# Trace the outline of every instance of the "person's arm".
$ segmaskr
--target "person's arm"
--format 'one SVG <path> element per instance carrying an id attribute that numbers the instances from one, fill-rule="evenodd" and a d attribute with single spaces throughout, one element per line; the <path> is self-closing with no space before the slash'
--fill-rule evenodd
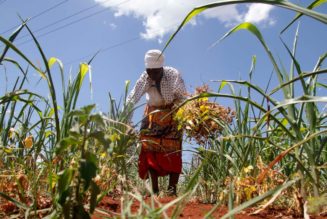
<path id="1" fill-rule="evenodd" d="M 126 102 L 129 104 L 135 105 L 140 99 L 144 94 L 149 85 L 148 85 L 147 81 L 147 77 L 146 73 L 142 73 L 141 77 L 138 79 L 134 87 L 128 96 Z"/>
<path id="2" fill-rule="evenodd" d="M 127 98 L 126 103 L 126 107 L 129 109 L 133 109 L 133 108 L 144 94 L 148 88 L 149 86 L 148 82 L 147 81 L 147 76 L 145 71 L 137 81 L 135 85 L 130 93 Z M 133 112 L 131 112 L 128 121 L 130 122 L 132 118 L 133 114 Z"/>

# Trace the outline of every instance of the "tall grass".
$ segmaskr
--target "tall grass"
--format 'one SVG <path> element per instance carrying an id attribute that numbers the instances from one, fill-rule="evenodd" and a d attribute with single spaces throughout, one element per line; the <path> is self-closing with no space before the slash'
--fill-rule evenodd
<path id="1" fill-rule="evenodd" d="M 65 82 L 66 75 L 61 61 L 53 57 L 48 59 L 45 55 L 41 46 L 27 25 L 24 23 L 7 39 L 0 36 L 0 40 L 5 46 L 0 62 L 4 65 L 9 64 L 13 65 L 10 74 L 15 74 L 15 68 L 23 76 L 19 76 L 11 89 L 1 97 L 0 127 L 1 135 L 1 165 L 5 168 L 1 171 L 3 179 L 1 183 L 1 196 L 18 206 L 24 208 L 26 216 L 36 214 L 43 199 L 50 200 L 53 208 L 47 210 L 52 213 L 52 217 L 72 217 L 79 215 L 85 217 L 94 211 L 99 190 L 93 179 L 97 172 L 98 160 L 95 154 L 109 146 L 108 142 L 104 136 L 104 120 L 99 114 L 92 114 L 93 106 L 86 106 L 80 110 L 76 109 L 78 98 L 85 76 L 89 71 L 89 63 L 81 63 L 76 77 Z M 50 99 L 44 96 L 30 91 L 24 88 L 29 77 L 30 68 L 24 70 L 23 63 L 10 59 L 6 55 L 10 49 L 26 62 L 32 69 L 37 71 L 46 83 L 48 88 Z M 14 45 L 14 40 L 23 28 L 27 29 L 32 37 L 43 61 L 43 67 L 38 67 Z M 57 90 L 52 78 L 52 67 L 56 62 L 59 66 L 62 88 Z M 19 190 L 16 194 L 3 192 L 9 191 L 15 181 L 18 181 Z M 90 194 L 90 206 L 88 211 L 84 210 L 84 201 L 88 191 Z M 61 89 L 63 90 L 62 107 L 58 105 L 57 97 Z M 8 182 L 7 186 L 2 182 Z"/>
<path id="2" fill-rule="evenodd" d="M 109 95 L 109 114 L 103 114 L 95 112 L 95 105 L 89 105 L 77 110 L 77 103 L 84 79 L 87 74 L 91 74 L 89 66 L 94 57 L 87 63 L 81 63 L 75 77 L 66 80 L 67 76 L 61 61 L 55 57 L 47 58 L 32 32 L 24 22 L 8 39 L 0 37 L 1 42 L 6 46 L 1 56 L 0 63 L 13 65 L 23 75 L 18 77 L 12 88 L 0 98 L 1 163 L 4 168 L 1 175 L 4 179 L 0 184 L 1 191 L 0 196 L 18 207 L 23 209 L 26 217 L 36 214 L 44 210 L 40 204 L 43 199 L 49 200 L 45 213 L 50 218 L 76 218 L 74 217 L 89 218 L 101 198 L 109 192 L 115 192 L 120 184 L 122 191 L 128 192 L 132 190 L 135 173 L 130 170 L 135 168 L 135 152 L 137 139 L 133 127 L 128 125 L 128 120 L 133 109 L 125 104 L 128 90 L 128 83 L 126 83 L 125 96 L 122 104 L 118 103 Z M 50 99 L 24 88 L 29 77 L 30 67 L 23 71 L 25 63 L 10 59 L 6 55 L 10 49 L 25 61 L 30 66 L 40 74 L 42 80 L 46 81 Z M 23 28 L 27 29 L 32 37 L 43 61 L 43 67 L 38 67 L 21 51 L 14 45 L 14 40 Z M 56 64 L 61 77 L 61 87 L 53 82 L 52 73 Z M 16 180 L 19 184 L 20 190 L 15 195 L 10 189 Z M 31 187 L 25 187 L 21 181 L 23 179 Z M 57 99 L 62 93 L 62 102 L 58 103 Z M 85 207 L 85 200 L 89 202 Z M 15 74 L 15 70 L 9 73 Z M 32 199 L 32 203 L 28 200 Z"/>
<path id="3" fill-rule="evenodd" d="M 289 56 L 291 69 L 288 73 L 276 60 L 259 29 L 251 23 L 245 22 L 234 27 L 213 45 L 217 44 L 229 36 L 241 30 L 245 30 L 252 34 L 263 47 L 274 69 L 274 73 L 280 83 L 269 92 L 268 87 L 264 88 L 259 87 L 251 82 L 256 61 L 254 57 L 249 76 L 249 81 L 233 80 L 221 80 L 218 93 L 204 93 L 192 99 L 207 97 L 234 99 L 234 108 L 237 115 L 233 127 L 226 127 L 223 133 L 219 138 L 213 137 L 208 144 L 198 149 L 197 156 L 206 163 L 202 177 L 202 193 L 207 201 L 217 201 L 223 199 L 225 203 L 240 203 L 268 191 L 263 185 L 276 186 L 278 180 L 286 183 L 290 179 L 299 177 L 300 179 L 293 188 L 299 191 L 301 198 L 307 200 L 311 197 L 319 197 L 325 193 L 326 183 L 326 172 L 323 166 L 326 162 L 326 116 L 320 106 L 327 102 L 326 96 L 318 96 L 317 88 L 326 89 L 326 85 L 318 82 L 319 75 L 326 74 L 327 69 L 321 69 L 326 58 L 326 53 L 319 57 L 316 64 L 311 72 L 305 72 L 301 69 L 301 65 L 296 58 L 297 43 L 298 31 L 296 31 L 292 48 L 287 45 L 281 38 L 281 42 Z M 306 9 L 287 1 L 261 1 L 261 3 L 283 7 L 299 13 L 290 23 L 287 28 L 303 15 L 309 16 L 325 24 L 327 20 L 327 16 L 311 10 L 324 3 L 324 1 L 314 1 Z M 198 7 L 189 12 L 176 31 L 170 38 L 164 47 L 164 51 L 183 26 L 189 22 L 195 16 L 208 9 L 224 5 L 242 3 L 254 3 L 254 1 L 242 1 L 226 0 Z M 276 92 L 281 93 L 284 99 L 278 100 L 273 97 Z M 227 93 L 221 93 L 227 85 L 230 89 Z M 299 96 L 295 96 L 295 90 L 303 91 Z M 240 88 L 239 92 L 235 92 L 235 86 Z M 232 185 L 233 189 L 228 189 L 228 185 Z M 233 210 L 228 216 L 237 212 Z M 252 200 L 246 203 L 255 204 Z M 276 184 L 270 183 L 276 179 Z M 228 194 L 235 193 L 234 197 Z M 246 91 L 245 96 L 241 91 Z"/>

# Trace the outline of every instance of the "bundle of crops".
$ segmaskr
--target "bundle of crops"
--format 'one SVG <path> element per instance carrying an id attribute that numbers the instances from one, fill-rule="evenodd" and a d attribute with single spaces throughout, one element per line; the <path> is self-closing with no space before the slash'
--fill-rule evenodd
<path id="1" fill-rule="evenodd" d="M 202 97 L 190 101 L 178 109 L 177 113 L 175 114 L 174 118 L 178 125 L 178 130 L 183 130 L 187 138 L 195 140 L 197 143 L 202 144 L 206 143 L 210 137 L 213 137 L 219 135 L 227 125 L 231 124 L 235 115 L 235 111 L 231 110 L 229 107 L 225 107 L 215 102 L 211 102 L 208 97 Z M 209 89 L 208 85 L 204 85 L 200 87 L 197 87 L 194 94 L 189 96 L 193 97 L 197 96 L 201 94 L 207 93 Z"/>

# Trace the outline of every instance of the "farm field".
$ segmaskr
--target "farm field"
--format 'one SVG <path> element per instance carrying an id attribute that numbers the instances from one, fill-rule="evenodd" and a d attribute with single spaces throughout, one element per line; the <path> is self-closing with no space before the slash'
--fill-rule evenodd
<path id="1" fill-rule="evenodd" d="M 236 219 L 271 219 L 280 217 L 283 218 L 295 219 L 296 218 L 303 218 L 302 216 L 291 210 L 274 208 L 264 210 L 256 214 L 252 214 L 257 210 L 254 208 L 248 208 L 237 214 L 235 216 Z M 206 204 L 200 201 L 196 200 L 191 200 L 184 206 L 182 212 L 178 213 L 180 218 L 204 218 L 207 213 L 216 206 L 213 204 Z M 120 215 L 121 208 L 120 207 L 120 200 L 109 198 L 111 197 L 105 197 L 100 203 L 98 207 L 99 211 L 96 210 L 92 217 L 94 219 L 106 217 L 116 217 Z M 220 218 L 228 212 L 228 206 L 221 206 L 215 210 L 211 216 L 213 218 Z M 167 197 L 165 198 L 159 198 L 158 201 L 163 205 L 173 201 L 174 198 Z M 140 208 L 140 203 L 135 202 L 131 208 L 132 212 L 137 212 Z M 171 216 L 174 210 L 174 206 L 167 210 L 167 217 Z M 317 219 L 322 219 L 327 218 L 327 216 L 314 216 L 312 214 L 310 218 Z M 150 202 L 150 200 L 147 201 Z M 102 210 L 103 208 L 104 212 Z"/>
<path id="2" fill-rule="evenodd" d="M 93 58 L 79 64 L 78 69 L 67 77 L 65 66 L 59 58 L 48 56 L 27 22 L 23 22 L 9 37 L 0 36 L 0 62 L 6 74 L 18 74 L 17 78 L 0 82 L 6 84 L 6 91 L 0 94 L 0 218 L 148 218 L 206 218 L 267 219 L 280 218 L 291 219 L 300 218 L 322 219 L 327 218 L 327 100 L 326 65 L 327 51 L 317 57 L 311 71 L 304 70 L 297 58 L 297 50 L 301 45 L 298 41 L 299 28 L 295 29 L 293 42 L 280 41 L 290 59 L 282 60 L 272 52 L 259 28 L 251 22 L 242 22 L 232 27 L 218 42 L 223 44 L 225 39 L 238 34 L 242 31 L 253 37 L 262 48 L 269 60 L 273 69 L 267 77 L 274 78 L 277 84 L 268 84 L 263 87 L 252 82 L 259 57 L 251 56 L 251 65 L 246 80 L 212 79 L 216 87 L 207 84 L 197 85 L 185 101 L 176 105 L 171 113 L 179 129 L 183 131 L 185 144 L 192 144 L 197 146 L 182 152 L 193 154 L 185 164 L 178 184 L 177 197 L 167 196 L 168 178 L 159 178 L 160 193 L 154 196 L 149 180 L 141 180 L 138 176 L 138 156 L 141 147 L 139 125 L 131 123 L 130 118 L 139 106 L 130 106 L 126 101 L 131 85 L 129 80 L 125 82 L 120 100 L 115 99 L 109 91 L 108 112 L 100 112 L 94 103 L 78 106 L 83 86 L 92 73 Z M 314 9 L 327 3 L 323 0 L 312 1 L 309 6 L 303 7 L 285 0 L 261 0 L 265 4 L 284 8 L 297 13 L 293 20 L 285 21 L 286 30 L 305 17 L 327 25 L 327 15 Z M 164 45 L 163 52 L 169 49 L 183 27 L 195 17 L 209 9 L 241 2 L 232 0 L 224 0 L 192 9 Z M 29 33 L 40 56 L 40 61 L 33 61 L 15 45 L 15 40 L 24 31 Z M 26 85 L 36 77 L 29 77 L 32 73 L 47 85 L 46 92 L 36 92 Z M 219 100 L 224 98 L 232 101 L 230 106 L 223 105 Z M 15 59 L 8 56 L 8 50 L 19 58 Z M 243 1 L 252 4 L 252 0 Z"/>

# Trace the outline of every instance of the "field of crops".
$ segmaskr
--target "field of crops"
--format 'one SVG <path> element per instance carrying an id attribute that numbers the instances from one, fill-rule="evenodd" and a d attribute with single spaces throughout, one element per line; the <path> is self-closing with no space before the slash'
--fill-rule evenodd
<path id="1" fill-rule="evenodd" d="M 189 215 L 183 210 L 192 211 L 192 203 L 205 210 L 201 217 L 250 218 L 249 214 L 260 216 L 261 212 L 285 212 L 289 218 L 327 218 L 327 86 L 325 78 L 327 73 L 326 65 L 327 51 L 320 56 L 310 72 L 303 71 L 296 57 L 298 31 L 291 46 L 280 40 L 289 55 L 289 60 L 281 60 L 291 65 L 288 72 L 270 50 L 259 30 L 254 24 L 246 22 L 236 26 L 224 35 L 221 40 L 242 30 L 252 35 L 264 49 L 274 69 L 270 77 L 276 77 L 279 83 L 260 87 L 251 82 L 257 59 L 253 56 L 248 80 L 216 80 L 217 87 L 211 89 L 206 85 L 200 87 L 173 112 L 180 129 L 184 130 L 185 141 L 195 142 L 199 145 L 193 153 L 191 164 L 184 167 L 178 190 L 178 197 L 167 201 L 164 194 L 144 200 L 144 196 L 151 193 L 149 182 L 138 179 L 137 162 L 140 146 L 138 131 L 128 121 L 134 109 L 125 104 L 130 85 L 128 81 L 122 91 L 125 101 L 118 102 L 113 98 L 109 99 L 110 111 L 102 114 L 96 110 L 95 105 L 77 106 L 81 88 L 93 60 L 80 64 L 78 72 L 67 80 L 63 64 L 59 59 L 48 57 L 25 22 L 7 38 L 0 36 L 1 51 L 0 56 L 0 65 L 13 67 L 20 75 L 15 81 L 7 81 L 7 93 L 0 93 L 0 218 L 9 218 L 177 218 Z M 290 26 L 305 16 L 327 25 L 327 15 L 315 12 L 314 8 L 327 2 L 323 0 L 316 0 L 306 9 L 286 1 L 274 0 L 263 0 L 262 2 L 298 12 L 294 20 L 288 21 Z M 15 40 L 22 30 L 29 31 L 40 54 L 42 64 L 33 62 L 15 46 Z M 31 72 L 37 72 L 47 84 L 50 96 L 33 92 L 25 87 Z M 193 17 L 207 9 L 242 2 L 235 0 L 224 0 L 192 10 L 167 42 L 167 47 L 181 28 Z M 232 100 L 233 106 L 221 106 L 216 102 L 220 97 Z M 61 87 L 56 87 L 53 78 L 53 73 L 61 75 Z M 6 56 L 9 50 L 21 57 L 17 61 Z M 160 179 L 160 188 L 166 188 L 168 183 L 166 179 Z M 26 62 L 30 67 L 25 69 Z M 256 1 L 244 0 L 251 3 Z"/>

